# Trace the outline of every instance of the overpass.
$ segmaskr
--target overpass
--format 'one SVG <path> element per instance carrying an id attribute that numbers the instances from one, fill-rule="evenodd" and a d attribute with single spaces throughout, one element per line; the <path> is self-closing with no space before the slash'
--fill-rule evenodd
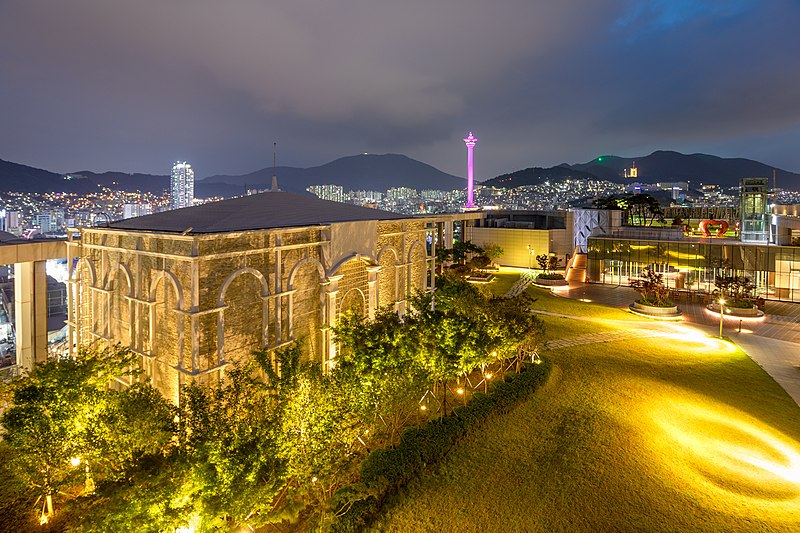
<path id="1" fill-rule="evenodd" d="M 35 363 L 47 361 L 48 352 L 48 329 L 47 325 L 48 313 L 46 264 L 47 259 L 67 258 L 66 240 L 48 239 L 26 240 L 5 232 L 0 232 L 0 265 L 14 265 L 14 295 L 13 310 L 15 325 L 16 351 L 17 367 L 23 371 L 30 370 Z"/>

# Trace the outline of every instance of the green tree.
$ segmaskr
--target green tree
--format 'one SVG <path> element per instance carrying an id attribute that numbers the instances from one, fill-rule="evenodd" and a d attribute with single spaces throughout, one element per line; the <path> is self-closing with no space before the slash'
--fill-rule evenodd
<path id="1" fill-rule="evenodd" d="M 754 292 L 756 287 L 749 277 L 732 275 L 723 275 L 715 277 L 714 283 L 716 288 L 714 292 L 714 297 L 718 299 L 723 297 L 726 301 L 726 305 L 734 307 L 750 307 L 754 298 Z"/>
<path id="2" fill-rule="evenodd" d="M 356 475 L 357 459 L 365 452 L 362 444 L 365 427 L 356 410 L 351 408 L 354 392 L 349 381 L 339 379 L 335 372 L 324 376 L 316 366 L 306 366 L 299 375 L 295 387 L 282 400 L 279 456 L 285 465 L 289 491 L 288 495 L 290 504 L 309 505 L 315 514 L 314 518 L 321 521 L 326 519 L 331 499 L 338 488 L 354 480 Z"/>
<path id="3" fill-rule="evenodd" d="M 199 508 L 206 529 L 231 524 L 251 525 L 270 520 L 273 501 L 283 487 L 285 480 L 285 465 L 279 458 L 279 415 L 269 387 L 256 376 L 256 364 L 252 362 L 242 365 L 232 365 L 226 368 L 224 379 L 211 388 L 190 383 L 182 392 L 180 415 L 180 448 L 188 462 Z"/>
<path id="4" fill-rule="evenodd" d="M 481 247 L 474 244 L 470 241 L 458 241 L 453 244 L 452 255 L 453 261 L 463 264 L 466 262 L 467 255 L 473 253 L 483 253 L 484 251 Z"/>
<path id="5" fill-rule="evenodd" d="M 484 243 L 482 246 L 484 255 L 489 258 L 490 261 L 494 263 L 498 259 L 504 254 L 504 249 L 499 245 L 495 243 Z"/>
<path id="6" fill-rule="evenodd" d="M 665 285 L 663 279 L 663 274 L 658 273 L 651 269 L 644 269 L 644 276 L 640 279 L 631 280 L 630 285 L 640 296 L 640 301 L 642 304 L 656 306 L 670 306 L 673 304 L 669 299 L 669 290 Z"/>
<path id="7" fill-rule="evenodd" d="M 649 194 L 632 194 L 621 197 L 612 196 L 598 199 L 592 201 L 595 208 L 602 209 L 625 210 L 628 224 L 642 226 L 651 226 L 654 221 L 664 222 L 663 210 L 657 200 Z"/>
<path id="8" fill-rule="evenodd" d="M 384 432 L 389 444 L 396 443 L 401 429 L 418 414 L 417 401 L 428 387 L 429 383 L 422 368 L 417 365 L 414 356 L 417 340 L 409 335 L 409 330 L 399 315 L 388 307 L 378 311 L 372 321 L 358 314 L 347 314 L 341 318 L 334 330 L 340 350 L 337 360 L 337 372 L 342 379 L 350 380 L 358 391 L 358 407 L 374 435 Z"/>
<path id="9" fill-rule="evenodd" d="M 85 480 L 87 490 L 91 491 L 93 487 L 92 461 L 101 455 L 103 446 L 113 446 L 113 435 L 104 418 L 112 409 L 112 396 L 107 389 L 109 382 L 127 371 L 134 364 L 134 358 L 128 350 L 117 345 L 110 348 L 80 348 L 77 358 L 45 362 L 36 366 L 29 374 L 10 383 L 11 405 L 2 415 L 3 438 L 14 451 L 14 469 L 30 488 L 40 493 L 46 505 L 41 521 L 48 521 L 54 513 L 53 497 L 68 485 Z"/>

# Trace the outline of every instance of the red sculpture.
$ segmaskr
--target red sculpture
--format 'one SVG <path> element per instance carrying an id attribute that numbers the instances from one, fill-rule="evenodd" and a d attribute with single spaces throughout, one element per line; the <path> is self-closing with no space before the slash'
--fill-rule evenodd
<path id="1" fill-rule="evenodd" d="M 709 225 L 720 225 L 715 236 L 716 237 L 723 237 L 729 227 L 728 221 L 722 220 L 716 220 L 706 219 L 699 222 L 698 228 L 705 237 L 709 237 L 711 236 L 710 232 L 708 228 Z"/>

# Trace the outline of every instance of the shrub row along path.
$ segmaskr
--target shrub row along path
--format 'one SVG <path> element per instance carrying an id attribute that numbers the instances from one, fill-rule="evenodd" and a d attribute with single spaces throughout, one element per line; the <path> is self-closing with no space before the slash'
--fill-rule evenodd
<path id="1" fill-rule="evenodd" d="M 507 414 L 493 419 L 461 441 L 439 465 L 392 497 L 372 530 L 401 532 L 432 531 L 566 531 L 800 531 L 800 407 L 739 348 L 692 325 L 626 319 L 620 311 L 606 308 L 615 319 L 555 312 L 537 309 L 554 339 L 544 356 L 555 364 L 548 385 Z M 574 305 L 577 314 L 603 309 L 537 293 L 537 305 L 565 311 Z"/>

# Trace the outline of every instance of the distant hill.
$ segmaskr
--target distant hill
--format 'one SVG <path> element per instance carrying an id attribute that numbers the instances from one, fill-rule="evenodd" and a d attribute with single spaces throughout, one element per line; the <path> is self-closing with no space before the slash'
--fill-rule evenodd
<path id="1" fill-rule="evenodd" d="M 571 178 L 602 179 L 622 183 L 632 181 L 623 177 L 623 171 L 636 163 L 640 182 L 673 181 L 690 181 L 695 189 L 702 183 L 736 187 L 741 177 L 772 177 L 773 167 L 756 161 L 740 158 L 727 159 L 705 154 L 683 154 L 672 151 L 657 151 L 647 156 L 632 158 L 604 155 L 586 163 L 569 165 L 565 164 L 548 168 L 533 167 L 500 175 L 481 184 L 509 188 Z M 340 185 L 346 190 L 385 190 L 391 187 L 403 186 L 418 189 L 456 190 L 465 187 L 465 179 L 445 173 L 429 165 L 399 154 L 365 154 L 341 158 L 317 167 L 301 168 L 284 166 L 276 169 L 281 190 L 303 193 L 309 185 L 333 184 Z M 169 176 L 134 173 L 80 171 L 64 175 L 0 159 L 0 191 L 35 192 L 72 192 L 81 194 L 96 191 L 100 185 L 119 190 L 161 193 L 169 188 Z M 195 181 L 195 196 L 200 198 L 215 196 L 229 197 L 243 194 L 245 188 L 265 189 L 271 186 L 273 169 L 269 167 L 243 175 L 216 175 Z M 800 174 L 776 168 L 778 188 L 800 191 Z"/>
<path id="2" fill-rule="evenodd" d="M 504 188 L 512 188 L 530 185 L 536 185 L 548 181 L 559 181 L 567 179 L 599 179 L 596 175 L 572 168 L 566 164 L 548 168 L 536 167 L 528 168 L 499 176 L 481 183 L 480 185 Z"/>
<path id="3" fill-rule="evenodd" d="M 98 173 L 85 170 L 69 174 L 72 176 L 83 176 L 96 185 L 112 189 L 133 192 L 135 191 L 150 192 L 157 194 L 161 194 L 170 187 L 170 177 L 166 175 L 156 175 L 136 173 L 131 174 L 113 171 Z"/>
<path id="4" fill-rule="evenodd" d="M 84 193 L 93 191 L 97 189 L 96 185 L 88 180 L 65 180 L 62 175 L 44 170 L 28 166 L 6 161 L 0 159 L 0 190 L 4 191 L 25 192 L 69 192 Z"/>
<path id="5" fill-rule="evenodd" d="M 364 154 L 341 158 L 320 166 L 308 168 L 284 167 L 277 167 L 277 175 L 280 188 L 292 192 L 304 192 L 307 187 L 312 185 L 333 184 L 340 185 L 346 190 L 372 190 L 383 191 L 389 188 L 402 186 L 417 189 L 455 190 L 466 186 L 466 180 L 443 172 L 432 166 L 399 154 Z M 245 185 L 251 188 L 270 188 L 274 169 L 270 167 L 246 175 L 232 176 L 221 175 L 208 177 L 195 183 L 200 188 L 213 184 L 237 185 L 241 190 Z"/>
<path id="6" fill-rule="evenodd" d="M 320 166 L 308 168 L 278 167 L 277 174 L 280 188 L 286 191 L 304 193 L 309 185 L 333 184 L 340 185 L 346 190 L 374 190 L 383 191 L 391 187 L 403 186 L 418 189 L 455 190 L 466 186 L 464 179 L 443 172 L 429 165 L 399 154 L 365 154 L 341 158 Z M 100 186 L 118 190 L 150 192 L 160 194 L 169 188 L 169 175 L 132 174 L 111 171 L 100 173 L 84 170 L 67 174 L 71 179 L 65 179 L 64 175 L 0 160 L 0 191 L 37 192 L 48 192 L 57 191 L 83 193 L 96 191 Z M 273 168 L 269 167 L 243 175 L 217 175 L 195 180 L 195 197 L 221 196 L 228 197 L 242 194 L 246 188 L 262 189 L 271 187 Z"/>
<path id="7" fill-rule="evenodd" d="M 583 164 L 568 165 L 569 168 L 590 173 L 604 179 L 620 183 L 632 181 L 623 177 L 624 169 L 632 167 L 634 160 L 638 171 L 637 181 L 649 183 L 660 181 L 690 181 L 694 187 L 704 184 L 716 184 L 724 186 L 738 186 L 740 177 L 766 177 L 771 179 L 775 168 L 778 187 L 797 190 L 800 186 L 800 174 L 776 168 L 757 161 L 741 158 L 725 158 L 704 154 L 684 154 L 673 151 L 657 151 L 645 157 L 626 158 L 610 155 L 605 155 Z"/>

